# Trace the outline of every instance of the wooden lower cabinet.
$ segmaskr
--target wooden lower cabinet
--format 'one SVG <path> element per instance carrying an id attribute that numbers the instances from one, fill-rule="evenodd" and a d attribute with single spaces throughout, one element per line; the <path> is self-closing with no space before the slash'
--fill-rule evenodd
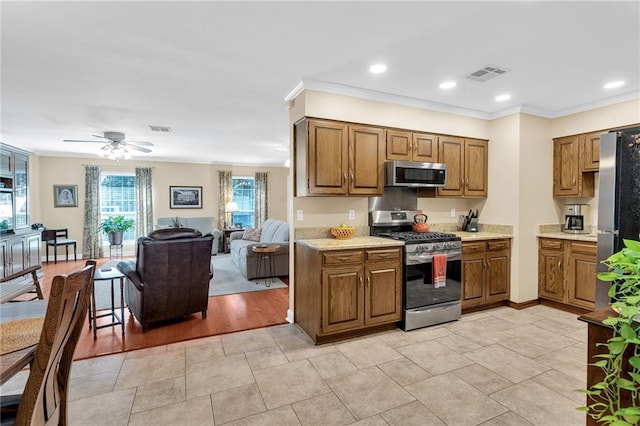
<path id="1" fill-rule="evenodd" d="M 508 300 L 510 293 L 510 239 L 497 239 L 483 241 L 463 242 L 462 249 L 462 309 L 475 308 Z"/>
<path id="2" fill-rule="evenodd" d="M 385 248 L 371 248 L 336 250 L 322 250 L 296 243 L 295 248 L 295 321 L 317 344 L 362 333 L 374 327 L 398 323 L 401 319 L 402 283 L 401 247 Z"/>
<path id="3" fill-rule="evenodd" d="M 595 310 L 596 263 L 597 265 L 596 243 L 583 241 L 576 241 L 548 238 L 539 238 L 538 273 L 538 297 L 589 310 Z"/>

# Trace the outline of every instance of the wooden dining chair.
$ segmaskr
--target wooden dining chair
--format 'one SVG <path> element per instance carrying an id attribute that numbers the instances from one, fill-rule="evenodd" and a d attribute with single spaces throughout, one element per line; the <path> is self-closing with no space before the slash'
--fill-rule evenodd
<path id="1" fill-rule="evenodd" d="M 87 266 L 70 274 L 54 276 L 42 330 L 37 346 L 35 358 L 30 368 L 30 373 L 22 395 L 2 396 L 2 424 L 29 425 L 68 425 L 67 413 L 68 385 L 73 356 L 87 312 L 92 287 L 96 261 L 87 261 Z"/>
<path id="2" fill-rule="evenodd" d="M 76 240 L 68 238 L 68 229 L 64 228 L 65 229 L 47 229 L 43 230 L 41 236 L 46 245 L 46 262 L 49 263 L 49 248 L 53 246 L 54 258 L 54 264 L 57 264 L 57 248 L 64 245 L 65 249 L 66 260 L 69 261 L 69 246 L 73 246 L 74 254 L 74 261 L 77 260 L 76 248 L 77 244 Z"/>

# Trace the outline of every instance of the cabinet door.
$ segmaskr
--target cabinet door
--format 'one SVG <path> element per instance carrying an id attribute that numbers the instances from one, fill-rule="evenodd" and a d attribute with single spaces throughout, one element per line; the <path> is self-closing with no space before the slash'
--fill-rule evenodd
<path id="1" fill-rule="evenodd" d="M 322 273 L 321 329 L 323 334 L 344 331 L 356 328 L 362 327 L 364 323 L 364 315 L 362 265 L 345 267 L 324 267 Z"/>
<path id="2" fill-rule="evenodd" d="M 438 144 L 438 156 L 439 162 L 447 164 L 447 182 L 446 186 L 438 189 L 438 195 L 443 196 L 451 196 L 460 197 L 464 195 L 464 140 L 460 138 L 448 136 L 440 136 Z"/>
<path id="3" fill-rule="evenodd" d="M 389 160 L 411 161 L 412 157 L 412 134 L 411 132 L 396 130 L 386 130 L 386 159 Z"/>
<path id="4" fill-rule="evenodd" d="M 347 138 L 348 136 L 346 124 L 328 121 L 310 120 L 308 124 L 308 186 L 309 194 L 327 194 L 342 195 L 347 194 L 348 148 Z"/>
<path id="5" fill-rule="evenodd" d="M 475 197 L 487 197 L 488 169 L 488 141 L 485 140 L 465 139 L 464 160 L 464 195 Z"/>
<path id="6" fill-rule="evenodd" d="M 485 260 L 484 243 L 472 243 L 463 245 L 462 270 L 462 309 L 466 308 L 481 305 L 485 302 L 484 292 L 485 270 Z"/>
<path id="7" fill-rule="evenodd" d="M 599 171 L 600 145 L 600 138 L 601 132 L 595 132 L 585 136 L 583 145 L 582 146 L 582 171 Z"/>
<path id="8" fill-rule="evenodd" d="M 2 240 L 4 241 L 0 241 L 0 262 L 1 260 L 0 267 L 0 277 L 4 277 L 10 274 L 9 272 L 8 265 L 9 259 L 8 257 L 7 244 L 6 240 Z"/>
<path id="9" fill-rule="evenodd" d="M 402 297 L 401 270 L 399 261 L 390 261 L 386 262 L 368 263 L 365 268 L 366 283 L 365 284 L 365 325 L 372 325 L 398 321 L 401 319 L 401 305 Z"/>
<path id="10" fill-rule="evenodd" d="M 579 145 L 578 136 L 572 136 L 554 140 L 553 176 L 554 192 L 554 196 L 578 196 L 579 162 Z"/>
<path id="11" fill-rule="evenodd" d="M 8 258 L 7 275 L 15 273 L 25 269 L 25 264 L 24 260 L 25 252 L 25 239 L 21 237 L 9 239 L 7 242 Z"/>
<path id="12" fill-rule="evenodd" d="M 424 162 L 431 162 L 433 163 L 438 161 L 438 137 L 431 134 L 427 134 L 413 133 L 412 138 L 413 142 L 412 157 L 413 161 Z"/>
<path id="13" fill-rule="evenodd" d="M 26 245 L 25 262 L 25 268 L 41 264 L 41 242 L 40 233 L 35 235 L 30 235 L 25 238 Z"/>
<path id="14" fill-rule="evenodd" d="M 509 299 L 510 289 L 510 250 L 504 250 L 500 251 L 487 251 L 486 296 L 486 302 L 490 303 Z"/>
<path id="15" fill-rule="evenodd" d="M 348 190 L 349 194 L 354 195 L 382 195 L 384 183 L 383 171 L 385 148 L 384 130 L 380 128 L 353 125 L 349 127 L 349 151 Z"/>
<path id="16" fill-rule="evenodd" d="M 571 242 L 567 268 L 568 303 L 580 307 L 591 310 L 595 309 L 596 265 L 597 265 L 596 244 Z"/>
<path id="17" fill-rule="evenodd" d="M 563 265 L 564 251 L 541 249 L 539 253 L 538 275 L 539 297 L 547 298 L 561 302 L 564 302 L 564 282 Z"/>

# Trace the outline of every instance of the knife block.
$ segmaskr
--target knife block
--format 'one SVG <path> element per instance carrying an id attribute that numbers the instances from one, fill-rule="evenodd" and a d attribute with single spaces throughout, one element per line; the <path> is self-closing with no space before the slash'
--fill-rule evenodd
<path id="1" fill-rule="evenodd" d="M 466 231 L 469 232 L 479 232 L 479 224 L 477 223 L 469 223 L 466 228 Z"/>

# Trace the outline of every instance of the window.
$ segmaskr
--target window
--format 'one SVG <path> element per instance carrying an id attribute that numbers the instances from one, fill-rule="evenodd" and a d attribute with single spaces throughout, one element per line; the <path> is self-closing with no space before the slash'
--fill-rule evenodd
<path id="1" fill-rule="evenodd" d="M 101 214 L 101 221 L 111 216 L 121 215 L 128 219 L 135 219 L 136 208 L 135 207 L 135 176 L 132 174 L 103 174 L 101 180 L 100 192 Z M 124 242 L 135 240 L 135 229 L 130 229 L 124 233 L 123 238 Z M 103 242 L 108 243 L 108 236 L 103 233 Z"/>
<path id="2" fill-rule="evenodd" d="M 254 213 L 255 199 L 255 183 L 253 177 L 236 177 L 232 178 L 233 196 L 233 201 L 237 203 L 240 211 L 233 213 L 233 219 L 232 223 L 235 225 L 239 224 L 243 229 L 249 226 L 254 227 L 255 225 L 255 217 Z"/>

